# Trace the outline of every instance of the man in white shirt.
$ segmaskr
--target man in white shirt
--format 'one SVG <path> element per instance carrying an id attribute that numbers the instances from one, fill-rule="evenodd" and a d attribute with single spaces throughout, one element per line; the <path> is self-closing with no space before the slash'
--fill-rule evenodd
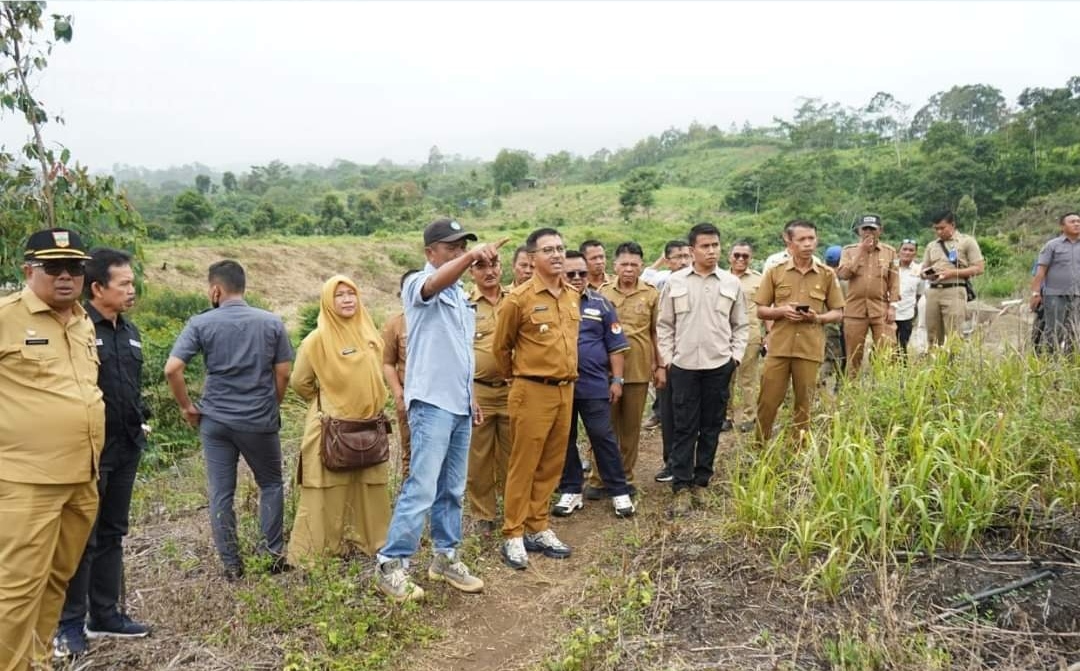
<path id="1" fill-rule="evenodd" d="M 899 260 L 900 296 L 899 300 L 893 303 L 895 309 L 897 332 L 897 339 L 901 353 L 906 356 L 907 346 L 912 334 L 917 318 L 917 302 L 925 294 L 926 282 L 921 276 L 921 264 L 914 261 L 917 251 L 917 242 L 912 239 L 904 239 L 898 251 Z"/>

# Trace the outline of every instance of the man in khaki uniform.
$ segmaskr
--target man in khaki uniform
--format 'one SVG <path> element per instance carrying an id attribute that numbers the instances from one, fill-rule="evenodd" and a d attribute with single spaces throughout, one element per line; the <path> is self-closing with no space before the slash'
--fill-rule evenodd
<path id="1" fill-rule="evenodd" d="M 747 304 L 747 312 L 749 324 L 749 331 L 745 356 L 732 379 L 732 391 L 729 406 L 729 422 L 733 425 L 738 425 L 740 431 L 747 432 L 753 429 L 756 416 L 756 403 L 760 380 L 759 369 L 760 353 L 763 336 L 763 325 L 757 314 L 757 306 L 753 299 L 761 283 L 762 274 L 750 267 L 753 255 L 753 248 L 749 241 L 743 240 L 734 244 L 729 254 L 729 271 L 739 279 Z"/>
<path id="2" fill-rule="evenodd" d="M 956 231 L 955 216 L 951 211 L 945 210 L 932 216 L 932 226 L 937 236 L 936 240 L 927 245 L 924 253 L 922 275 L 930 284 L 926 300 L 926 324 L 928 344 L 941 346 L 948 335 L 959 333 L 966 316 L 966 296 L 965 281 L 984 272 L 984 261 L 977 241 L 972 237 Z"/>
<path id="3" fill-rule="evenodd" d="M 63 606 L 67 584 L 79 565 L 98 509 L 97 470 L 105 432 L 105 409 L 103 395 L 97 384 L 99 362 L 93 325 L 79 302 L 83 290 L 85 253 L 78 233 L 64 229 L 49 229 L 33 233 L 27 244 L 23 269 L 27 288 L 0 300 L 0 671 L 25 671 L 43 661 Z"/>
<path id="4" fill-rule="evenodd" d="M 630 344 L 630 349 L 624 355 L 622 396 L 612 404 L 612 422 L 619 445 L 627 484 L 634 487 L 634 469 L 637 462 L 641 427 L 650 383 L 657 379 L 659 364 L 656 333 L 659 291 L 640 279 L 644 266 L 642 248 L 636 242 L 624 242 L 617 247 L 615 260 L 616 282 L 606 286 L 600 293 L 614 305 L 623 332 Z M 596 468 L 589 476 L 588 486 L 599 489 L 603 486 Z"/>
<path id="5" fill-rule="evenodd" d="M 836 274 L 839 279 L 848 281 L 843 321 L 844 342 L 847 349 L 847 375 L 851 378 L 857 377 L 864 355 L 864 345 L 868 330 L 872 333 L 874 343 L 873 351 L 893 352 L 896 343 L 895 308 L 892 303 L 900 298 L 899 256 L 893 247 L 880 242 L 882 229 L 880 216 L 869 214 L 861 217 L 858 227 L 860 242 L 844 247 Z"/>
<path id="6" fill-rule="evenodd" d="M 411 453 L 411 437 L 404 397 L 404 385 L 407 355 L 406 326 L 404 311 L 389 317 L 382 328 L 381 335 L 383 342 L 383 374 L 394 399 L 398 425 L 397 433 L 401 452 L 401 482 L 408 478 Z M 405 272 L 401 277 L 399 286 L 403 286 L 406 279 L 419 271 L 415 268 Z"/>
<path id="7" fill-rule="evenodd" d="M 614 283 L 616 277 L 606 272 L 606 251 L 602 243 L 597 240 L 591 239 L 585 241 L 579 246 L 579 250 L 585 258 L 589 275 L 587 279 L 587 284 L 589 288 L 599 291 L 607 285 Z"/>
<path id="8" fill-rule="evenodd" d="M 772 321 L 757 407 L 757 440 L 762 445 L 770 438 L 777 412 L 785 397 L 790 382 L 794 394 L 793 423 L 800 440 L 810 425 L 810 411 L 817 382 L 818 368 L 825 357 L 825 335 L 823 324 L 840 322 L 843 318 L 844 298 L 834 271 L 812 257 L 817 245 L 816 227 L 809 221 L 796 219 L 785 225 L 784 235 L 790 258 L 764 272 L 761 284 L 754 298 L 759 318 Z"/>
<path id="9" fill-rule="evenodd" d="M 495 333 L 496 313 L 507 292 L 500 286 L 501 264 L 498 258 L 491 261 L 476 261 L 469 270 L 476 286 L 468 299 L 475 305 L 475 335 L 473 346 L 475 358 L 474 399 L 480 411 L 480 421 L 473 426 L 468 460 L 467 481 L 467 496 L 477 532 L 487 536 L 494 532 L 497 502 L 495 493 L 504 491 L 510 448 L 510 420 L 507 408 L 509 384 L 499 373 L 492 348 Z"/>
<path id="10" fill-rule="evenodd" d="M 506 563 L 514 569 L 525 569 L 528 563 L 527 551 L 539 552 L 554 558 L 568 557 L 571 551 L 548 526 L 549 500 L 558 484 L 564 465 L 572 415 L 574 382 L 578 373 L 578 338 L 580 321 L 579 294 L 565 282 L 563 271 L 566 250 L 558 230 L 543 227 L 530 234 L 526 243 L 535 271 L 529 282 L 516 288 L 506 297 L 497 313 L 493 348 L 500 378 L 513 378 L 508 399 L 512 445 L 508 468 L 504 507 L 503 533 L 506 539 L 501 552 Z"/>

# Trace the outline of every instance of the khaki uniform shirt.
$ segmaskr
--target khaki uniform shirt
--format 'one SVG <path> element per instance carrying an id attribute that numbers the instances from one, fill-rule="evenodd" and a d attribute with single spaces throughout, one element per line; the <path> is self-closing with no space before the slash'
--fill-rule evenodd
<path id="1" fill-rule="evenodd" d="M 105 436 L 105 406 L 102 392 L 97 385 L 99 362 L 97 351 L 95 329 L 82 306 L 75 304 L 68 324 L 61 324 L 49 307 L 28 288 L 0 300 L 0 479 L 11 482 L 39 484 L 71 484 L 87 482 L 95 478 Z"/>
<path id="2" fill-rule="evenodd" d="M 981 251 L 975 238 L 961 233 L 955 232 L 950 240 L 944 241 L 945 248 L 950 251 L 956 251 L 957 262 L 955 266 L 949 261 L 947 253 L 942 249 L 942 243 L 937 239 L 927 245 L 924 254 L 922 266 L 924 270 L 929 267 L 933 267 L 938 273 L 955 268 L 965 268 L 984 260 Z M 950 279 L 945 284 L 963 284 L 964 279 Z M 935 284 L 935 280 L 931 280 L 931 286 Z"/>
<path id="3" fill-rule="evenodd" d="M 889 304 L 900 299 L 899 259 L 896 250 L 891 246 L 879 242 L 873 251 L 861 257 L 858 243 L 844 247 L 838 269 L 838 274 L 848 275 L 848 284 L 846 296 L 845 317 L 874 320 L 884 320 Z"/>
<path id="4" fill-rule="evenodd" d="M 578 374 L 578 337 L 581 318 L 578 292 L 564 281 L 558 298 L 549 292 L 539 277 L 535 274 L 529 282 L 517 287 L 504 298 L 496 316 L 496 326 L 493 348 L 500 379 L 507 379 L 516 376 L 530 376 L 561 380 L 575 380 Z"/>
<path id="5" fill-rule="evenodd" d="M 738 277 L 718 267 L 707 275 L 700 275 L 690 266 L 671 274 L 661 294 L 658 327 L 659 350 L 663 365 L 673 364 L 685 370 L 704 370 L 720 368 L 733 358 L 739 362 L 743 360 L 747 346 L 749 326 L 746 303 Z"/>
<path id="6" fill-rule="evenodd" d="M 383 364 L 394 366 L 397 371 L 402 384 L 404 383 L 407 352 L 406 341 L 406 325 L 404 313 L 398 313 L 387 320 L 382 329 L 382 337 L 384 345 L 383 354 Z"/>
<path id="7" fill-rule="evenodd" d="M 738 276 L 747 306 L 747 311 L 749 324 L 748 349 L 756 349 L 763 339 L 761 320 L 757 317 L 757 305 L 753 300 L 762 280 L 762 274 L 749 268 L 742 275 Z"/>
<path id="8" fill-rule="evenodd" d="M 493 350 L 497 311 L 504 301 L 507 291 L 502 288 L 499 298 L 494 305 L 477 289 L 474 289 L 469 298 L 475 305 L 476 319 L 474 342 L 475 366 L 474 379 L 492 382 L 498 382 L 504 379 L 500 376 Z"/>
<path id="9" fill-rule="evenodd" d="M 624 354 L 624 368 L 623 377 L 627 383 L 645 383 L 651 381 L 653 372 L 656 365 L 654 361 L 655 347 L 654 335 L 658 316 L 659 292 L 652 286 L 639 279 L 636 286 L 629 290 L 624 290 L 616 283 L 605 286 L 601 294 L 610 301 L 616 310 L 623 332 L 630 344 L 630 350 Z"/>
<path id="10" fill-rule="evenodd" d="M 587 286 L 599 292 L 611 285 L 617 282 L 617 278 L 614 274 L 605 273 L 603 281 L 599 284 L 594 283 L 591 277 L 587 277 Z"/>
<path id="11" fill-rule="evenodd" d="M 806 304 L 817 314 L 845 307 L 845 300 L 834 271 L 824 264 L 814 261 L 810 269 L 804 273 L 796 269 L 793 261 L 789 260 L 766 271 L 754 300 L 760 306 L 782 306 L 790 304 Z M 769 341 L 768 357 L 780 356 L 823 362 L 825 353 L 825 326 L 817 322 L 795 322 L 784 319 L 776 319 L 773 323 Z"/>

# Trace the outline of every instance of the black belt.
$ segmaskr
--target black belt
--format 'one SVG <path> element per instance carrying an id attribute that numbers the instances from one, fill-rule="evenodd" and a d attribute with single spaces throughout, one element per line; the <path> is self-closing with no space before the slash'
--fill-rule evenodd
<path id="1" fill-rule="evenodd" d="M 497 388 L 506 386 L 508 383 L 504 380 L 490 381 L 476 378 L 474 382 L 490 387 Z"/>
<path id="2" fill-rule="evenodd" d="M 550 386 L 565 386 L 571 384 L 574 380 L 564 379 L 554 379 L 535 376 L 526 376 L 517 376 L 526 380 Z"/>
<path id="3" fill-rule="evenodd" d="M 965 284 L 961 283 L 933 283 L 929 286 L 936 289 L 961 287 Z"/>

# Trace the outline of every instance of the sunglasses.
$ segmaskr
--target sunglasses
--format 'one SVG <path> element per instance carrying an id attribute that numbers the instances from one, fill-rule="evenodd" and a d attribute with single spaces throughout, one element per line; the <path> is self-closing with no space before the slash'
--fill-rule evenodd
<path id="1" fill-rule="evenodd" d="M 569 279 L 584 278 L 588 276 L 588 271 L 580 270 L 578 271 L 565 271 L 565 276 Z"/>
<path id="2" fill-rule="evenodd" d="M 903 239 L 900 244 L 909 244 L 917 246 L 917 241 L 913 239 Z"/>
<path id="3" fill-rule="evenodd" d="M 877 226 L 868 225 L 868 226 L 859 227 L 861 231 L 868 231 L 866 230 L 874 231 L 879 230 Z"/>
<path id="4" fill-rule="evenodd" d="M 731 255 L 733 259 L 750 260 L 751 255 L 747 253 L 732 253 Z"/>
<path id="5" fill-rule="evenodd" d="M 85 275 L 85 260 L 51 260 L 40 262 L 30 262 L 29 265 L 36 268 L 42 268 L 45 273 L 50 276 L 58 276 L 66 272 L 72 277 Z"/>

